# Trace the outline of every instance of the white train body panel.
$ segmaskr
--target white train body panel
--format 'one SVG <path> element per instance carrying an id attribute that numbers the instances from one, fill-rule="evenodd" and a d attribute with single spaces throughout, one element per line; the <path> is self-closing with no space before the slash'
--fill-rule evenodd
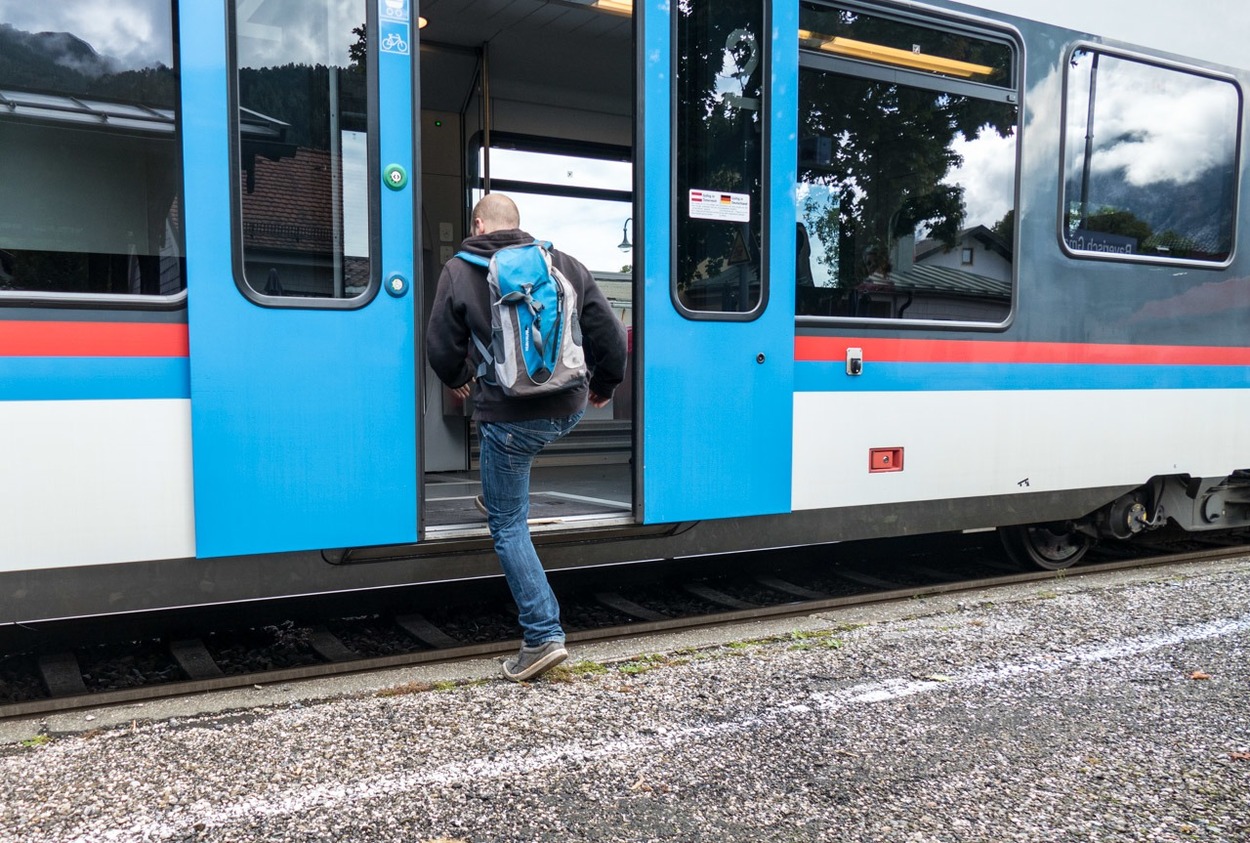
<path id="1" fill-rule="evenodd" d="M 1226 472 L 1230 454 L 1250 454 L 1250 397 L 1245 390 L 1141 390 L 1033 390 L 1008 392 L 962 392 L 796 393 L 795 402 L 793 509 L 800 510 L 1058 491 L 1075 488 L 1132 487 L 1155 475 L 1217 476 Z M 869 451 L 886 447 L 904 449 L 903 470 L 870 472 Z M 1192 410 L 1196 401 L 1204 408 L 1200 420 Z"/>
<path id="2" fill-rule="evenodd" d="M 195 556 L 190 440 L 190 401 L 164 400 L 19 401 L 0 403 L 0 478 L 0 570 L 37 569 Z"/>

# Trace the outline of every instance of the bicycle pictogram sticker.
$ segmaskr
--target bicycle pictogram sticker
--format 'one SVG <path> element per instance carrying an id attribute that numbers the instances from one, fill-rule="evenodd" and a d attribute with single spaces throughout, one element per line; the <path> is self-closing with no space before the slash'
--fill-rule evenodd
<path id="1" fill-rule="evenodd" d="M 408 44 L 399 33 L 391 33 L 382 40 L 382 50 L 389 52 L 393 52 L 404 53 L 408 52 Z"/>

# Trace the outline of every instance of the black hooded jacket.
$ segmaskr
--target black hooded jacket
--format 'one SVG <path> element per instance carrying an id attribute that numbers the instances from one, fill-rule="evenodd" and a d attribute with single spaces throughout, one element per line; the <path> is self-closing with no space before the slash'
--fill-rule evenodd
<path id="1" fill-rule="evenodd" d="M 441 380 L 452 389 L 469 382 L 481 362 L 470 333 L 484 339 L 491 336 L 491 304 L 485 269 L 459 258 L 453 258 L 442 268 L 426 337 L 426 349 L 430 365 Z M 587 269 L 575 259 L 552 248 L 552 262 L 577 290 L 582 341 L 590 374 L 589 391 L 602 398 L 610 398 L 624 376 L 626 360 L 625 330 Z M 480 421 L 513 421 L 568 417 L 586 406 L 588 396 L 586 387 L 546 396 L 523 399 L 509 398 L 498 388 L 480 381 L 473 382 L 474 418 Z M 467 237 L 460 246 L 462 250 L 488 259 L 502 247 L 533 242 L 534 238 L 518 228 Z"/>

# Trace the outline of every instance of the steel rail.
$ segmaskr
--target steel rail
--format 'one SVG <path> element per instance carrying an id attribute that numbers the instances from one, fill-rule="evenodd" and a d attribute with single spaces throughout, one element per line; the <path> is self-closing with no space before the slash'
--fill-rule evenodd
<path id="1" fill-rule="evenodd" d="M 804 616 L 837 609 L 944 594 L 976 591 L 1007 586 L 1174 564 L 1225 559 L 1250 554 L 1250 544 L 1087 565 L 1059 571 L 1037 571 L 793 602 L 693 616 L 648 621 L 570 632 L 566 639 L 575 643 L 630 639 L 658 633 L 701 629 L 745 621 Z M 483 657 L 510 654 L 521 644 L 517 639 L 419 651 L 403 654 L 314 664 L 299 667 L 140 686 L 132 688 L 23 701 L 0 706 L 0 720 L 51 714 L 89 708 L 98 708 L 257 686 L 292 682 L 423 665 L 457 662 Z"/>

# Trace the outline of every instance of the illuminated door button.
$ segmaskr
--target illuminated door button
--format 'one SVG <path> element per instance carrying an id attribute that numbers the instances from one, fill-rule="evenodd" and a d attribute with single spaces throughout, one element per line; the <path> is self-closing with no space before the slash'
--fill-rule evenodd
<path id="1" fill-rule="evenodd" d="M 398 191 L 404 188 L 408 182 L 408 175 L 405 169 L 401 166 L 397 164 L 391 164 L 386 167 L 383 172 L 384 182 L 388 188 Z"/>
<path id="2" fill-rule="evenodd" d="M 393 274 L 386 279 L 384 286 L 387 292 L 393 297 L 401 297 L 407 292 L 409 285 L 407 279 L 403 276 L 399 274 Z"/>

